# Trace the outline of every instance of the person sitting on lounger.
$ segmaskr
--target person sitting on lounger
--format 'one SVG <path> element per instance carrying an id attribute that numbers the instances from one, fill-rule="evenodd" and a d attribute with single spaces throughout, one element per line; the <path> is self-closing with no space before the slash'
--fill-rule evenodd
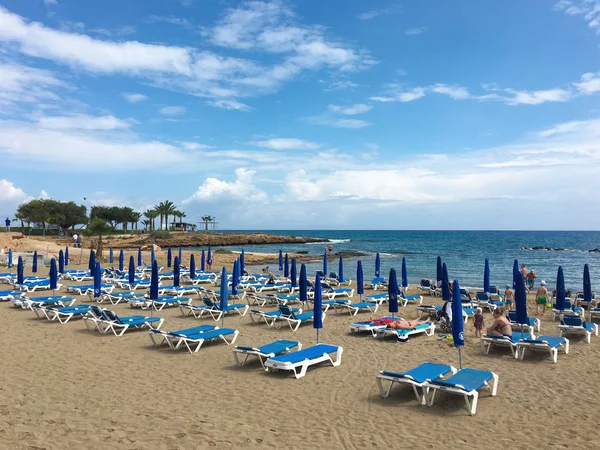
<path id="1" fill-rule="evenodd" d="M 269 278 L 266 284 L 270 284 L 269 285 L 275 284 L 275 277 L 273 273 L 271 273 L 273 272 L 269 273 Z"/>
<path id="2" fill-rule="evenodd" d="M 512 336 L 512 329 L 509 321 L 505 316 L 505 311 L 503 307 L 498 307 L 493 311 L 493 315 L 494 321 L 491 326 L 487 328 L 486 332 L 490 335 L 497 336 L 504 336 L 508 337 Z"/>
<path id="3" fill-rule="evenodd" d="M 396 330 L 410 330 L 414 329 L 419 325 L 431 323 L 431 319 L 425 320 L 415 320 L 411 321 L 403 320 L 398 320 L 387 324 L 386 328 Z"/>

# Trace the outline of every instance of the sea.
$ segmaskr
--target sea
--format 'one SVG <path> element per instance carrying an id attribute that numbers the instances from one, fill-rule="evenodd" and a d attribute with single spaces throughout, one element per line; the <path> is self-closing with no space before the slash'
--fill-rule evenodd
<path id="1" fill-rule="evenodd" d="M 345 278 L 355 278 L 358 259 L 362 261 L 365 282 L 374 277 L 376 253 L 380 254 L 382 276 L 387 277 L 390 268 L 395 268 L 400 276 L 402 257 L 406 259 L 409 284 L 418 284 L 422 277 L 435 279 L 437 257 L 440 256 L 447 266 L 450 280 L 458 279 L 462 286 L 482 287 L 485 258 L 489 259 L 492 285 L 503 286 L 512 282 L 512 269 L 515 258 L 537 274 L 536 286 L 544 279 L 550 288 L 555 286 L 558 267 L 562 265 L 567 289 L 574 290 L 582 289 L 583 267 L 588 263 L 593 287 L 600 286 L 600 232 L 592 231 L 431 231 L 303 230 L 265 230 L 261 232 L 274 234 L 322 238 L 328 242 L 305 244 L 247 245 L 243 247 L 245 251 L 274 253 L 280 250 L 284 253 L 306 252 L 314 257 L 314 261 L 307 263 L 307 270 L 309 274 L 323 269 L 323 254 L 329 244 L 333 245 L 333 253 L 344 252 L 363 252 L 362 256 L 343 257 Z M 338 272 L 338 261 L 328 262 L 328 271 Z M 241 250 L 242 246 L 228 246 L 229 250 Z M 235 232 L 257 232 L 257 230 L 236 230 Z M 279 267 L 269 267 L 276 273 Z M 259 267 L 248 267 L 253 270 Z"/>

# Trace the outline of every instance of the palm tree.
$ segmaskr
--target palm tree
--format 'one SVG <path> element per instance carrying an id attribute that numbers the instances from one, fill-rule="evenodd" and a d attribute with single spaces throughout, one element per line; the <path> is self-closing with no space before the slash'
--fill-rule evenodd
<path id="1" fill-rule="evenodd" d="M 208 231 L 208 223 L 214 221 L 215 219 L 215 218 L 209 215 L 208 215 L 201 217 L 201 220 L 204 221 L 205 225 L 205 231 Z"/>
<path id="2" fill-rule="evenodd" d="M 163 204 L 163 213 L 165 216 L 165 229 L 169 229 L 169 224 L 168 220 L 170 215 L 174 216 L 177 211 L 173 202 L 166 200 Z"/>
<path id="3" fill-rule="evenodd" d="M 136 232 L 138 228 L 138 223 L 140 220 L 142 216 L 142 214 L 138 212 L 133 212 L 131 215 L 131 217 L 132 223 L 135 228 Z"/>
<path id="4" fill-rule="evenodd" d="M 155 209 L 151 209 L 146 211 L 145 211 L 143 215 L 148 219 L 149 225 L 149 230 L 152 231 L 154 230 L 154 221 L 157 216 L 158 218 L 158 214 Z"/>
<path id="5" fill-rule="evenodd" d="M 87 228 L 87 233 L 90 235 L 98 235 L 98 243 L 96 249 L 96 254 L 98 257 L 102 257 L 103 248 L 102 243 L 102 236 L 110 232 L 111 229 L 103 219 L 96 217 L 90 222 Z"/>

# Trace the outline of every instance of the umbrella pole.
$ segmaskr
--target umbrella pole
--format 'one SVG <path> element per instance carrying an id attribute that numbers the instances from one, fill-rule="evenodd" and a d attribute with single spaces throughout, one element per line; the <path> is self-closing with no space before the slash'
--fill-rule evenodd
<path id="1" fill-rule="evenodd" d="M 317 327 L 317 336 L 316 343 L 319 344 L 319 330 Z"/>
<path id="2" fill-rule="evenodd" d="M 459 357 L 459 370 L 462 370 L 462 347 L 458 347 Z"/>

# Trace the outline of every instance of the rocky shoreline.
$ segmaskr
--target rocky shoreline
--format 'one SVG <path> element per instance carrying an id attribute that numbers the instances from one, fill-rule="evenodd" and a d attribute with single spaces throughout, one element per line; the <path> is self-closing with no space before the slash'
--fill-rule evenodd
<path id="1" fill-rule="evenodd" d="M 169 247 L 173 248 L 184 247 L 210 247 L 236 246 L 263 244 L 294 244 L 317 243 L 322 242 L 327 244 L 328 239 L 278 235 L 263 233 L 232 233 L 205 232 L 201 233 L 171 233 L 169 237 L 165 238 L 156 237 L 149 235 L 121 237 L 113 236 L 109 236 L 103 239 L 106 245 L 116 248 L 130 249 L 147 246 L 155 244 L 161 247 Z"/>
<path id="2" fill-rule="evenodd" d="M 574 249 L 560 248 L 556 248 L 545 246 L 536 246 L 532 247 L 521 247 L 520 250 L 527 251 L 562 251 L 583 252 L 600 253 L 600 248 L 598 248 L 587 250 Z"/>

